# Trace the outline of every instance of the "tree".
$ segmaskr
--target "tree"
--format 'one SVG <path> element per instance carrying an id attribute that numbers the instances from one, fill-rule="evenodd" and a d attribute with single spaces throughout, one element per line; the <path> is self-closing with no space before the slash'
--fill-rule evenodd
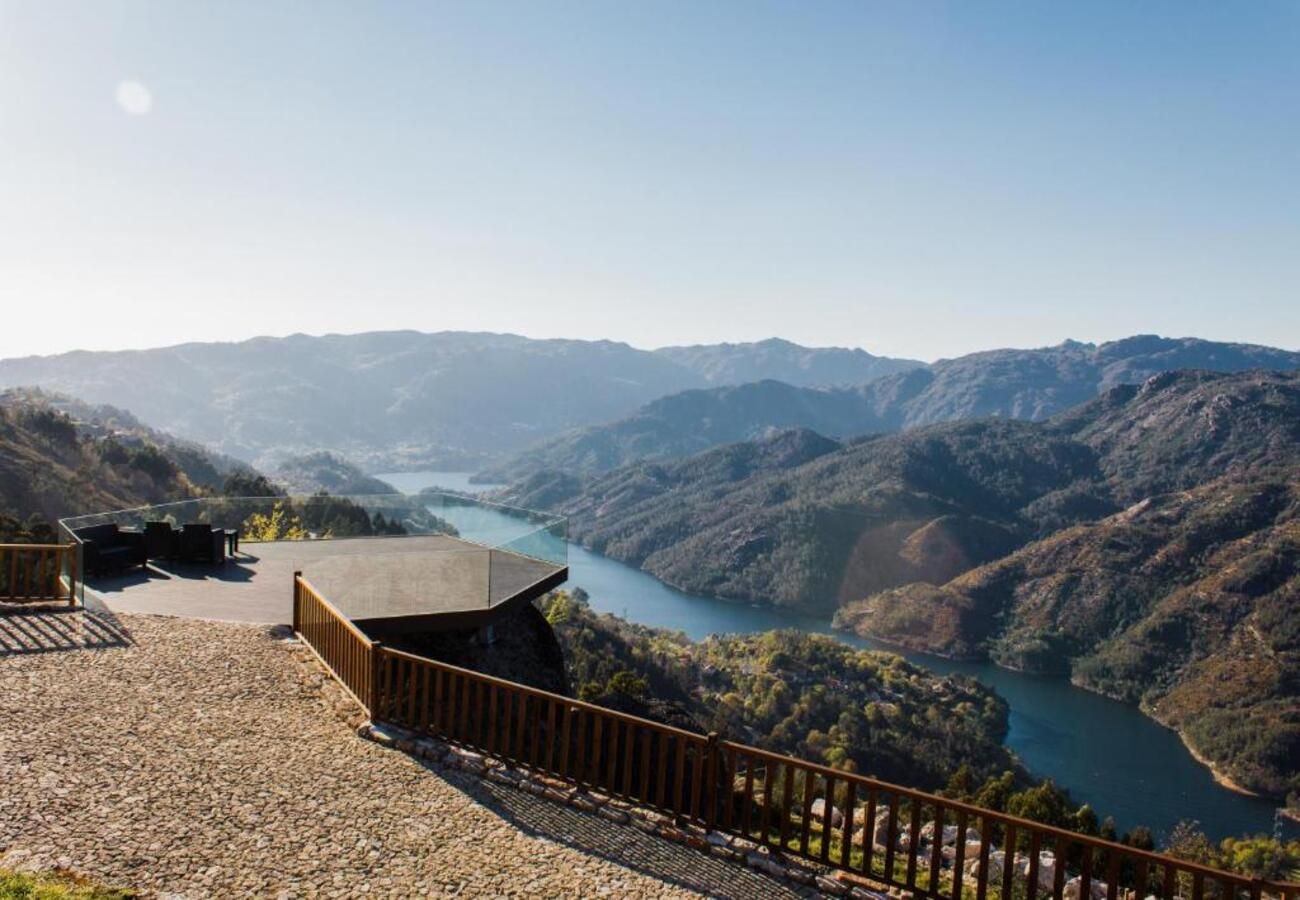
<path id="1" fill-rule="evenodd" d="M 611 677 L 606 686 L 607 692 L 622 694 L 630 697 L 639 698 L 643 697 L 647 691 L 647 684 L 644 679 L 638 677 L 633 673 L 627 670 L 620 670 Z"/>
<path id="2" fill-rule="evenodd" d="M 973 798 L 975 787 L 974 783 L 975 779 L 973 771 L 968 763 L 962 763 L 949 779 L 941 793 L 947 797 L 965 802 L 969 802 Z"/>
<path id="3" fill-rule="evenodd" d="M 1050 779 L 1040 784 L 1010 796 L 1007 803 L 1007 813 L 1057 827 L 1070 828 L 1075 824 L 1074 813 L 1068 795 Z"/>
<path id="4" fill-rule="evenodd" d="M 974 799 L 974 804 L 998 811 L 1005 811 L 1015 788 L 1015 772 L 1007 771 L 1000 776 L 988 780 L 978 792 Z"/>
<path id="5" fill-rule="evenodd" d="M 1221 864 L 1232 870 L 1249 876 L 1267 879 L 1284 879 L 1293 877 L 1292 873 L 1300 866 L 1300 841 L 1283 843 L 1270 837 L 1259 835 L 1254 837 L 1232 838 L 1225 839 L 1220 846 Z"/>
<path id="6" fill-rule="evenodd" d="M 307 540 L 308 534 L 299 517 L 288 510 L 284 502 L 276 502 L 270 513 L 252 513 L 243 524 L 242 529 L 243 541 L 261 542 Z"/>

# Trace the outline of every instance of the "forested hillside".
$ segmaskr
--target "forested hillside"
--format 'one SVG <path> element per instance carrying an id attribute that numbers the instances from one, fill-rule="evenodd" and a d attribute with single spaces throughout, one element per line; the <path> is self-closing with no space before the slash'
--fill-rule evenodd
<path id="1" fill-rule="evenodd" d="M 1150 497 L 1102 521 L 1069 528 L 939 586 L 912 583 L 853 603 L 839 612 L 839 625 L 918 649 L 963 656 L 989 656 L 1002 665 L 1070 677 L 1078 684 L 1142 706 L 1157 719 L 1179 730 L 1199 754 L 1242 786 L 1278 796 L 1300 791 L 1300 466 L 1225 476 L 1191 490 Z"/>
<path id="2" fill-rule="evenodd" d="M 1037 532 L 1024 508 L 1057 488 L 1097 476 L 1096 457 L 1087 448 L 1030 423 L 994 420 L 937 426 L 904 434 L 866 439 L 840 447 L 810 432 L 789 432 L 760 441 L 728 446 L 680 461 L 634 465 L 585 482 L 539 475 L 508 493 L 509 501 L 528 506 L 549 503 L 570 516 L 570 535 L 599 552 L 640 567 L 666 581 L 694 592 L 831 614 L 838 605 L 880 589 L 918 579 L 942 581 L 1015 548 Z M 804 453 L 775 452 L 792 444 Z"/>
<path id="3" fill-rule="evenodd" d="M 594 614 L 580 589 L 555 593 L 538 602 L 557 636 L 573 691 L 588 701 L 691 728 L 712 730 L 728 737 L 840 769 L 940 791 L 950 796 L 1058 827 L 1115 838 L 1148 849 L 1154 845 L 1150 831 L 1141 827 L 1121 836 L 1101 812 L 1079 804 L 1051 781 L 1038 781 L 1021 767 L 1002 744 L 1008 727 L 1008 706 L 990 689 L 963 676 L 943 677 L 913 665 L 895 654 L 857 650 L 831 638 L 794 631 L 776 631 L 758 635 L 714 637 L 694 643 L 678 633 L 636 625 L 610 615 Z"/>
<path id="4" fill-rule="evenodd" d="M 543 601 L 542 608 L 561 642 L 571 685 L 582 699 L 619 705 L 621 694 L 635 699 L 652 696 L 678 704 L 700 726 L 766 748 L 844 769 L 929 788 L 942 787 L 955 770 L 965 764 L 982 777 L 999 775 L 1016 764 L 1002 744 L 1007 728 L 1007 706 L 993 691 L 968 678 L 938 676 L 893 654 L 856 650 L 832 638 L 792 631 L 711 638 L 697 644 L 676 633 L 631 624 L 611 616 L 597 616 L 577 593 L 559 592 Z"/>
<path id="5" fill-rule="evenodd" d="M 196 496 L 209 490 L 211 480 L 221 480 L 225 463 L 190 445 L 171 442 L 117 410 L 107 420 L 99 418 L 76 419 L 57 407 L 61 405 L 83 414 L 88 409 L 68 399 L 27 392 L 7 392 L 0 396 L 0 511 L 7 533 L 49 538 L 49 528 L 60 517 Z"/>
<path id="6" fill-rule="evenodd" d="M 635 464 L 591 479 L 541 473 L 502 494 L 520 505 L 557 508 L 571 516 L 571 535 L 591 547 L 695 592 L 824 612 L 879 591 L 919 580 L 938 584 L 1068 525 L 1100 519 L 1152 494 L 1196 486 L 1231 471 L 1300 462 L 1300 376 L 1293 373 L 1183 373 L 1158 375 L 1140 386 L 1122 386 L 1057 420 L 1039 423 L 994 419 L 944 424 L 837 445 L 809 432 L 794 432 L 720 448 L 675 462 Z"/>
<path id="7" fill-rule="evenodd" d="M 1114 386 L 1141 382 L 1164 370 L 1185 369 L 1231 372 L 1255 368 L 1285 370 L 1300 367 L 1300 353 L 1255 346 L 1144 336 L 1098 345 L 1069 342 L 1050 348 L 983 352 L 904 371 L 851 387 L 802 388 L 770 381 L 733 387 L 689 391 L 656 400 L 626 418 L 561 434 L 480 473 L 480 481 L 515 482 L 545 469 L 584 475 L 603 473 L 636 461 L 673 459 L 729 442 L 758 438 L 774 429 L 800 427 L 838 438 L 904 430 L 938 422 L 990 417 L 1039 420 L 1081 404 Z"/>
<path id="8" fill-rule="evenodd" d="M 359 467 L 336 454 L 325 451 L 318 451 L 313 453 L 291 456 L 281 461 L 272 472 L 275 480 L 293 494 L 305 494 L 324 491 L 337 495 L 362 494 L 382 494 L 397 493 L 393 487 L 382 480 L 366 475 Z"/>

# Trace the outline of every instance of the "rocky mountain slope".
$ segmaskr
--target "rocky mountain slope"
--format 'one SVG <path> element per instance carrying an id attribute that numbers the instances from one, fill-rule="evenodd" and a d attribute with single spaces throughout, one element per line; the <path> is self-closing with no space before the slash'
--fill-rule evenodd
<path id="1" fill-rule="evenodd" d="M 583 475 L 604 472 L 636 461 L 678 458 L 720 444 L 759 437 L 773 429 L 802 426 L 836 438 L 903 430 L 938 422 L 990 417 L 1040 420 L 1078 405 L 1117 385 L 1139 383 L 1160 372 L 1179 368 L 1231 372 L 1257 368 L 1284 370 L 1300 368 L 1300 353 L 1264 347 L 1197 340 L 1141 336 L 1098 345 L 1067 342 L 1055 347 L 1025 350 L 996 350 L 938 362 L 929 367 L 906 370 L 851 387 L 809 389 L 767 381 L 735 387 L 694 390 L 656 400 L 623 419 L 572 431 L 539 444 L 482 473 L 483 481 L 512 482 L 549 468 Z"/>
<path id="2" fill-rule="evenodd" d="M 1234 372 L 1256 369 L 1282 371 L 1300 368 L 1300 352 L 1253 345 L 1209 341 L 1193 338 L 1166 338 L 1153 335 L 1141 335 L 1101 344 L 1087 344 L 1071 341 L 1049 348 L 993 350 L 937 362 L 928 369 L 884 378 L 871 385 L 870 393 L 881 409 L 882 418 L 896 428 L 909 428 L 937 422 L 993 416 L 1033 420 L 1043 420 L 1086 401 L 1120 384 L 1137 384 L 1161 372 L 1179 370 Z"/>
<path id="3" fill-rule="evenodd" d="M 1253 372 L 1233 374 L 1188 372 L 1156 376 L 1141 386 L 1120 386 L 1062 419 L 1041 423 L 996 419 L 944 424 L 837 444 L 805 431 L 724 447 L 682 460 L 632 465 L 592 478 L 543 472 L 503 493 L 514 503 L 558 509 L 570 515 L 571 534 L 583 543 L 686 589 L 727 598 L 792 606 L 823 613 L 882 590 L 921 580 L 938 584 L 1068 525 L 1101 519 L 1147 496 L 1208 482 L 1230 471 L 1289 464 L 1300 460 L 1300 374 Z"/>
<path id="4" fill-rule="evenodd" d="M 1244 787 L 1278 796 L 1300 791 L 1300 465 L 1236 472 L 1192 489 L 1147 497 L 1114 516 L 1063 530 L 941 585 L 913 583 L 851 603 L 839 612 L 839 625 L 915 648 L 967 657 L 990 657 L 1002 665 L 1069 677 L 1083 686 L 1141 705 L 1157 719 L 1179 730 L 1195 751 Z"/>

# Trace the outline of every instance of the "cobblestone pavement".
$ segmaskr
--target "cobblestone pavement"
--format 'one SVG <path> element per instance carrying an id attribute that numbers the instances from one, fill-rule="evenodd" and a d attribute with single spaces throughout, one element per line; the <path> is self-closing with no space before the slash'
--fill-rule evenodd
<path id="1" fill-rule="evenodd" d="M 427 769 L 413 759 L 356 737 L 332 705 L 339 693 L 304 659 L 305 651 L 276 641 L 263 627 L 128 615 L 86 622 L 84 613 L 0 617 L 0 865 L 68 868 L 106 882 L 172 896 L 499 896 L 664 897 L 705 895 L 739 897 L 796 896 L 788 886 L 678 845 L 461 774 Z"/>

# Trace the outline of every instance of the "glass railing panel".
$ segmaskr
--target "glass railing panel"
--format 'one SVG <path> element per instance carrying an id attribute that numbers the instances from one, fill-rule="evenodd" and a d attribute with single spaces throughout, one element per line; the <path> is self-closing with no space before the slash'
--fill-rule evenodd
<path id="1" fill-rule="evenodd" d="M 525 533 L 499 544 L 498 549 L 559 566 L 567 566 L 567 519 L 558 519 L 530 530 Z"/>
<path id="2" fill-rule="evenodd" d="M 63 568 L 60 576 L 65 589 L 70 587 L 73 598 L 80 604 L 84 605 L 84 581 L 81 562 L 82 558 L 79 548 L 79 543 L 69 527 L 60 520 L 57 530 L 59 543 L 66 545 L 70 544 L 78 547 L 76 552 L 65 554 L 63 558 Z"/>
<path id="3" fill-rule="evenodd" d="M 391 596 L 390 604 L 441 603 L 464 604 L 468 596 L 481 606 L 491 605 L 551 575 L 567 563 L 567 519 L 542 512 L 507 506 L 452 492 L 427 491 L 420 494 L 338 495 L 318 494 L 281 497 L 222 497 L 200 498 L 61 520 L 60 532 L 78 543 L 105 524 L 144 535 L 152 566 L 165 569 L 176 563 L 175 537 L 172 554 L 154 553 L 155 544 L 167 545 L 167 537 L 157 540 L 158 524 L 183 534 L 186 525 L 201 524 L 237 533 L 241 560 L 256 565 L 259 545 L 331 541 L 329 553 L 318 548 L 290 555 L 319 579 L 347 591 L 358 618 L 384 608 L 383 595 Z M 445 543 L 422 541 L 402 546 L 398 538 L 444 537 Z M 360 576 L 361 569 L 377 572 L 392 561 L 393 574 Z M 77 571 L 78 594 L 84 599 L 84 586 L 88 572 Z M 332 586 L 316 584 L 326 597 L 335 598 Z M 464 559 L 453 560 L 449 553 L 464 553 Z M 424 564 L 411 556 L 429 556 Z"/>

